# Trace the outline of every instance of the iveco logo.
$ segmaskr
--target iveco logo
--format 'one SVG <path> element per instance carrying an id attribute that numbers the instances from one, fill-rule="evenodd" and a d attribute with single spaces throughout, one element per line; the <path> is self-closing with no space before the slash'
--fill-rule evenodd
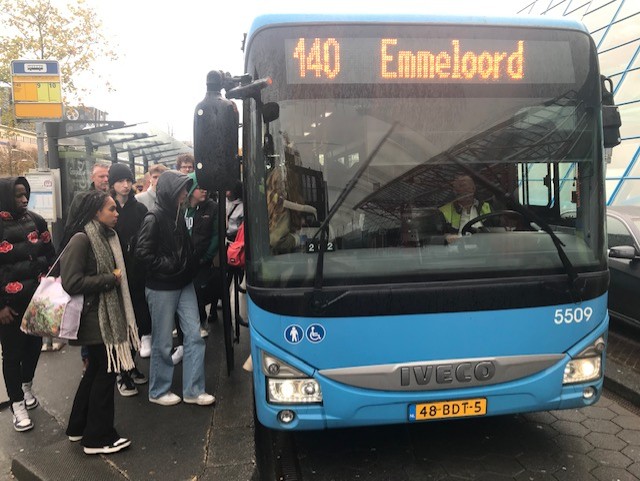
<path id="1" fill-rule="evenodd" d="M 443 364 L 414 365 L 400 368 L 401 380 L 401 386 L 419 385 L 424 386 L 438 384 L 460 384 L 469 383 L 486 382 L 492 379 L 496 372 L 496 367 L 493 361 L 482 360 L 478 361 Z"/>

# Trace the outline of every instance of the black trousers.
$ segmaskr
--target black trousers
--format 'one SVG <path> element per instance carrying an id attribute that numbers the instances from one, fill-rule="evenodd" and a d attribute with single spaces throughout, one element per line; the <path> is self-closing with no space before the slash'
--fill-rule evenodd
<path id="1" fill-rule="evenodd" d="M 12 402 L 21 402 L 24 398 L 22 388 L 22 383 L 32 382 L 40 355 L 42 344 L 42 338 L 25 334 L 20 329 L 20 323 L 23 313 L 19 313 L 17 320 L 9 324 L 0 325 L 0 338 L 2 349 L 2 367 L 4 380 L 8 396 Z"/>
<path id="2" fill-rule="evenodd" d="M 107 357 L 105 345 L 87 345 L 89 357 L 88 366 L 76 393 L 66 433 L 69 436 L 83 436 L 81 444 L 86 447 L 101 447 L 110 445 L 120 438 L 114 427 L 114 389 L 116 378 L 116 373 L 107 373 Z"/>

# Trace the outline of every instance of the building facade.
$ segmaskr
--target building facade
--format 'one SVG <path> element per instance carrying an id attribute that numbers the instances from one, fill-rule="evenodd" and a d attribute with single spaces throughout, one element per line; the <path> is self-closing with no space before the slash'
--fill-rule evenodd
<path id="1" fill-rule="evenodd" d="M 607 168 L 607 201 L 609 205 L 640 205 L 640 0 L 528 0 L 520 3 L 519 14 L 564 16 L 583 21 L 591 34 L 598 49 L 601 73 L 613 81 L 615 101 L 619 107 L 622 119 L 621 135 L 622 143 L 613 149 L 611 161 Z"/>

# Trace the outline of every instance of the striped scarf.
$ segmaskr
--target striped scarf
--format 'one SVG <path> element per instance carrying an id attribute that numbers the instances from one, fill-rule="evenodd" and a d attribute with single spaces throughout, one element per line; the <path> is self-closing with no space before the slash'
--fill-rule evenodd
<path id="1" fill-rule="evenodd" d="M 102 338 L 106 348 L 108 362 L 107 372 L 119 372 L 131 370 L 135 367 L 131 351 L 139 349 L 139 341 L 134 312 L 129 291 L 124 260 L 118 237 L 114 230 L 106 228 L 94 220 L 86 225 L 84 229 L 89 239 L 97 264 L 97 274 L 113 273 L 115 268 L 120 269 L 122 276 L 120 284 L 117 288 L 102 292 L 99 296 L 98 317 Z"/>

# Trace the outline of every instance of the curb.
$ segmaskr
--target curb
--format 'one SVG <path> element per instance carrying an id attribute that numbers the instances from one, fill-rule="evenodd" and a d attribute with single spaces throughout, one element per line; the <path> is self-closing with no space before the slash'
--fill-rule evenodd
<path id="1" fill-rule="evenodd" d="M 605 388 L 637 406 L 640 406 L 640 375 L 634 369 L 607 358 L 605 368 L 605 375 L 604 384 Z"/>

